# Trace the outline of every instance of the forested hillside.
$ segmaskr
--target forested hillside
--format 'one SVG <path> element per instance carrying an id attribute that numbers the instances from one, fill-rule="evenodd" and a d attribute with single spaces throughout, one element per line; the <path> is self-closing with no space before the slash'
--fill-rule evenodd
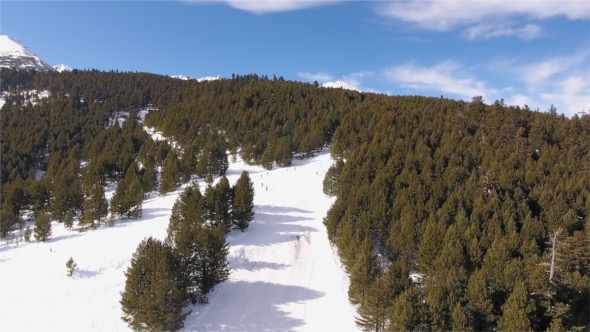
<path id="1" fill-rule="evenodd" d="M 590 116 L 567 118 L 557 115 L 554 109 L 546 113 L 504 105 L 502 100 L 486 106 L 479 96 L 468 102 L 437 98 L 370 94 L 250 75 L 208 82 L 186 81 L 151 74 L 87 71 L 40 73 L 2 69 L 1 91 L 5 100 L 1 113 L 1 192 L 0 235 L 6 237 L 22 226 L 25 217 L 69 223 L 79 219 L 90 228 L 107 221 L 98 184 L 120 183 L 119 203 L 110 205 L 111 214 L 123 218 L 134 218 L 143 198 L 132 195 L 158 190 L 162 195 L 194 176 L 208 179 L 225 174 L 229 156 L 239 154 L 245 161 L 269 167 L 291 165 L 292 159 L 310 156 L 327 145 L 336 161 L 324 180 L 324 191 L 337 199 L 325 219 L 329 235 L 351 277 L 350 300 L 359 306 L 358 324 L 363 330 L 388 330 L 562 330 L 588 327 L 590 306 Z M 143 129 L 144 124 L 175 140 L 178 146 L 152 139 Z M 410 273 L 421 276 L 421 281 L 410 281 Z"/>

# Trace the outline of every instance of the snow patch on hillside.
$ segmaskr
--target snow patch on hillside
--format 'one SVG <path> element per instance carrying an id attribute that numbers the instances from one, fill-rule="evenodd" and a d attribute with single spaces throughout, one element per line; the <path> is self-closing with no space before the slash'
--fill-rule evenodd
<path id="1" fill-rule="evenodd" d="M 31 104 L 35 105 L 43 99 L 47 99 L 50 95 L 49 90 L 40 90 L 42 91 L 34 90 L 30 90 L 26 91 L 21 91 L 17 93 L 23 96 L 25 102 L 30 102 Z M 6 98 L 12 94 L 9 92 L 0 92 L 0 109 L 6 102 Z"/>
<path id="2" fill-rule="evenodd" d="M 210 295 L 210 304 L 191 307 L 193 313 L 186 318 L 185 331 L 355 331 L 354 310 L 347 298 L 348 280 L 329 242 L 322 220 L 334 200 L 322 194 L 322 179 L 332 161 L 327 150 L 313 158 L 294 161 L 293 166 L 269 171 L 257 166 L 249 166 L 240 160 L 231 164 L 227 174 L 230 183 L 235 183 L 243 170 L 249 171 L 255 190 L 255 218 L 246 232 L 233 231 L 229 234 L 231 275 L 228 281 L 218 285 Z M 138 220 L 117 221 L 114 227 L 105 227 L 84 233 L 65 229 L 63 224 L 53 223 L 53 235 L 47 243 L 4 241 L 0 245 L 0 293 L 1 331 L 129 331 L 129 327 L 121 320 L 120 293 L 124 289 L 125 279 L 124 273 L 129 266 L 131 257 L 140 241 L 149 236 L 164 240 L 172 207 L 182 188 L 165 196 L 152 195 L 143 203 L 143 216 Z M 78 267 L 72 278 L 67 277 L 65 263 L 72 256 Z M 112 197 L 113 185 L 107 188 L 107 198 Z"/>

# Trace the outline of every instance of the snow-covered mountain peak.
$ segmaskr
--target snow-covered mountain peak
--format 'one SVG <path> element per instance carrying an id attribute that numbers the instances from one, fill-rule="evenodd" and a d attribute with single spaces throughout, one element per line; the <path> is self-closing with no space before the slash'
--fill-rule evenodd
<path id="1" fill-rule="evenodd" d="M 26 69 L 33 69 L 45 71 L 52 71 L 55 69 L 43 61 L 23 44 L 7 35 L 0 35 L 0 67 Z"/>
<path id="2" fill-rule="evenodd" d="M 71 71 L 74 69 L 68 66 L 63 64 L 59 64 L 52 67 L 57 71 L 60 72 L 60 73 L 66 71 Z"/>
<path id="3" fill-rule="evenodd" d="M 340 88 L 349 90 L 356 91 L 360 92 L 361 91 L 350 84 L 346 82 L 341 80 L 338 80 L 334 82 L 327 82 L 321 85 L 322 87 L 329 88 Z"/>

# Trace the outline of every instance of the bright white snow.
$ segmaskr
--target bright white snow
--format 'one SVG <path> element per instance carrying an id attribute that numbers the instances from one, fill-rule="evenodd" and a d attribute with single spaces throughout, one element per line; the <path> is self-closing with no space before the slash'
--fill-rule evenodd
<path id="1" fill-rule="evenodd" d="M 231 184 L 236 182 L 242 170 L 248 170 L 255 187 L 255 219 L 245 233 L 234 231 L 229 234 L 231 275 L 228 281 L 219 285 L 209 296 L 210 304 L 195 307 L 185 322 L 185 331 L 355 331 L 354 310 L 347 300 L 348 280 L 328 241 L 322 219 L 333 200 L 322 194 L 322 179 L 332 161 L 327 151 L 313 158 L 295 161 L 294 166 L 267 171 L 260 167 L 248 166 L 240 161 L 231 164 L 227 174 Z M 163 197 L 153 196 L 144 202 L 142 219 L 118 222 L 113 228 L 106 227 L 85 233 L 65 230 L 62 224 L 53 223 L 53 235 L 47 243 L 3 242 L 0 246 L 0 331 L 129 331 L 128 326 L 121 320 L 120 295 L 125 283 L 124 273 L 129 265 L 131 256 L 142 239 L 151 236 L 161 239 L 165 237 L 170 211 L 180 190 Z M 72 278 L 67 277 L 65 263 L 72 256 L 79 267 Z M 113 188 L 109 188 L 109 198 Z"/>
<path id="2" fill-rule="evenodd" d="M 6 35 L 0 35 L 0 56 L 5 56 L 18 57 L 23 56 L 36 57 L 28 48 L 18 41 L 13 39 Z"/>
<path id="3" fill-rule="evenodd" d="M 56 65 L 52 67 L 57 71 L 61 73 L 62 72 L 72 71 L 73 69 L 73 68 L 63 64 L 58 64 L 60 65 Z"/>
<path id="4" fill-rule="evenodd" d="M 327 82 L 321 85 L 322 87 L 329 88 L 338 88 L 355 91 L 359 92 L 361 91 L 350 84 L 346 82 L 341 80 L 338 80 L 334 82 Z"/>

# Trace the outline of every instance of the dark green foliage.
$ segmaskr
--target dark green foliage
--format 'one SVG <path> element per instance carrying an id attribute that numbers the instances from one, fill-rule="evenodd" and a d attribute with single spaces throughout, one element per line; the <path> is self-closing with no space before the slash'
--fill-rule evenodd
<path id="1" fill-rule="evenodd" d="M 70 212 L 75 214 L 82 209 L 83 199 L 82 183 L 79 175 L 79 161 L 73 149 L 65 161 L 61 162 L 56 159 L 55 165 L 55 169 L 51 170 L 52 182 L 52 186 L 50 204 L 50 211 L 53 219 L 64 222 L 67 213 Z"/>
<path id="2" fill-rule="evenodd" d="M 71 256 L 66 263 L 67 275 L 68 277 L 72 277 L 72 276 L 74 272 L 77 267 L 77 265 Z"/>
<path id="3" fill-rule="evenodd" d="M 47 212 L 42 212 L 37 214 L 35 222 L 34 232 L 34 236 L 36 240 L 40 242 L 44 242 L 50 238 L 52 232 L 51 229 L 51 221 L 49 216 Z"/>
<path id="4" fill-rule="evenodd" d="M 122 319 L 129 324 L 131 328 L 137 331 L 165 331 L 176 330 L 182 327 L 186 313 L 183 313 L 184 299 L 183 290 L 177 280 L 178 263 L 171 247 L 151 237 L 142 241 L 133 255 L 130 266 L 126 272 L 126 279 L 125 288 L 121 295 L 121 302 L 123 313 Z"/>
<path id="5" fill-rule="evenodd" d="M 130 165 L 123 179 L 118 183 L 117 188 L 111 200 L 111 214 L 114 216 L 118 216 L 122 218 L 139 218 L 142 214 L 142 204 L 144 197 L 144 192 L 140 176 L 137 171 L 137 165 L 134 161 Z"/>
<path id="6" fill-rule="evenodd" d="M 17 228 L 21 223 L 20 218 L 14 214 L 11 208 L 6 205 L 8 204 L 3 204 L 0 208 L 0 237 L 5 237 L 11 232 Z"/>
<path id="7" fill-rule="evenodd" d="M 365 296 L 371 287 L 372 283 L 377 279 L 381 272 L 381 268 L 376 254 L 372 249 L 370 241 L 365 240 L 361 246 L 360 250 L 350 272 L 351 285 L 348 293 L 350 301 L 354 304 L 359 304 L 364 302 Z"/>
<path id="8" fill-rule="evenodd" d="M 181 178 L 181 172 L 180 163 L 177 157 L 175 150 L 171 150 L 167 155 L 166 159 L 164 163 L 161 181 L 159 191 L 160 195 L 164 195 L 169 192 L 175 189 L 179 185 Z"/>
<path id="9" fill-rule="evenodd" d="M 135 159 L 143 164 L 137 184 L 146 192 L 154 189 L 158 175 L 156 167 L 164 166 L 160 186 L 164 194 L 200 172 L 213 183 L 213 176 L 224 173 L 227 152 L 268 168 L 290 165 L 291 159 L 308 156 L 329 145 L 333 159 L 344 161 L 326 176 L 326 193 L 338 196 L 324 220 L 330 241 L 336 244 L 346 269 L 352 272 L 363 243 L 368 241 L 384 267 L 395 261 L 426 276 L 418 294 L 409 287 L 392 303 L 390 325 L 397 329 L 454 329 L 465 325 L 464 316 L 473 330 L 496 330 L 506 304 L 514 292 L 517 281 L 523 281 L 535 309 L 528 316 L 532 330 L 584 328 L 590 324 L 589 265 L 587 255 L 590 213 L 590 116 L 575 116 L 570 119 L 555 114 L 534 112 L 528 108 L 505 106 L 501 100 L 487 106 L 480 96 L 468 102 L 412 96 L 389 96 L 321 88 L 313 85 L 248 75 L 204 83 L 178 80 L 152 74 L 87 71 L 64 73 L 21 73 L 1 68 L 3 91 L 10 91 L 0 114 L 1 147 L 0 174 L 0 235 L 5 236 L 20 227 L 23 212 L 49 210 L 53 220 L 69 222 L 82 211 L 85 184 L 80 179 L 79 161 L 84 160 L 102 176 L 101 181 L 120 181 Z M 552 249 L 547 243 L 556 229 L 563 229 L 557 277 L 550 281 L 545 267 Z M 176 142 L 174 148 L 164 141 L 154 143 L 136 119 L 137 110 L 151 108 L 144 125 L 155 128 Z M 22 90 L 47 90 L 51 96 L 32 103 Z M 423 299 L 427 305 L 403 306 L 399 300 L 404 297 L 404 301 Z M 406 320 L 404 312 L 423 315 L 423 319 Z M 218 224 L 223 218 L 210 209 L 210 220 Z M 129 115 L 120 127 L 115 120 Z"/>
<path id="10" fill-rule="evenodd" d="M 223 136 L 220 135 L 213 131 L 206 139 L 206 142 L 199 156 L 196 171 L 197 175 L 203 178 L 224 175 L 229 166 L 227 154 L 227 145 Z"/>
<path id="11" fill-rule="evenodd" d="M 504 331 L 512 330 L 519 331 L 531 331 L 531 324 L 529 316 L 534 310 L 534 306 L 528 296 L 526 287 L 523 281 L 519 281 L 505 303 L 502 307 L 502 316 L 498 322 L 498 329 Z"/>
<path id="12" fill-rule="evenodd" d="M 233 190 L 232 223 L 242 231 L 245 231 L 249 224 L 253 219 L 254 214 L 253 209 L 254 190 L 252 181 L 250 179 L 248 172 L 243 171 L 240 177 L 233 188 Z"/>
<path id="13" fill-rule="evenodd" d="M 231 225 L 231 216 L 233 201 L 233 193 L 228 180 L 224 175 L 215 186 L 210 185 L 206 188 L 204 198 L 206 213 L 206 219 L 210 221 L 215 227 L 220 227 L 228 232 L 230 231 Z"/>
<path id="14" fill-rule="evenodd" d="M 108 205 L 107 201 L 105 197 L 104 189 L 100 182 L 98 182 L 91 185 L 87 192 L 85 200 L 83 206 L 83 211 L 79 221 L 80 226 L 84 228 L 87 227 L 94 227 L 97 222 L 99 225 L 101 221 L 107 216 L 108 212 Z"/>
<path id="15" fill-rule="evenodd" d="M 327 195 L 332 197 L 338 195 L 337 186 L 337 180 L 340 173 L 344 164 L 343 160 L 337 160 L 334 164 L 330 166 L 323 180 L 323 192 Z"/>
<path id="16" fill-rule="evenodd" d="M 229 267 L 227 259 L 229 252 L 228 245 L 225 239 L 226 228 L 222 225 L 216 225 L 206 218 L 206 203 L 197 186 L 193 187 L 188 187 L 183 191 L 174 205 L 167 233 L 166 243 L 171 245 L 179 262 L 179 277 L 184 293 L 185 299 L 194 302 L 206 302 L 208 293 L 213 289 L 215 285 L 226 280 L 229 275 Z"/>
<path id="17" fill-rule="evenodd" d="M 496 329 L 519 280 L 527 286 L 526 301 L 534 303 L 534 310 L 526 309 L 529 327 L 536 330 L 548 329 L 554 317 L 567 329 L 588 325 L 587 271 L 582 272 L 588 261 L 580 252 L 581 235 L 588 236 L 586 227 L 590 194 L 588 165 L 590 141 L 580 138 L 590 135 L 590 117 L 564 118 L 496 104 L 488 107 L 478 98 L 469 103 L 413 97 L 391 98 L 384 105 L 371 107 L 373 95 L 364 99 L 368 111 L 345 116 L 332 137 L 331 151 L 335 160 L 346 160 L 335 179 L 331 170 L 326 174 L 325 187 L 338 189 L 337 197 L 325 220 L 330 240 L 338 246 L 340 256 L 351 275 L 351 288 L 353 294 L 364 288 L 365 280 L 352 276 L 362 243 L 368 240 L 375 242 L 371 249 L 386 261 L 400 260 L 413 269 L 426 274 L 419 290 L 427 305 L 411 309 L 397 301 L 391 308 L 397 313 L 390 318 L 393 329 L 424 329 L 447 330 L 456 329 L 492 330 Z M 561 252 L 559 268 L 553 286 L 546 271 L 551 246 L 547 245 L 551 230 L 564 228 Z M 405 320 L 403 312 L 426 310 L 420 322 Z M 557 314 L 552 307 L 566 303 L 571 306 Z"/>

